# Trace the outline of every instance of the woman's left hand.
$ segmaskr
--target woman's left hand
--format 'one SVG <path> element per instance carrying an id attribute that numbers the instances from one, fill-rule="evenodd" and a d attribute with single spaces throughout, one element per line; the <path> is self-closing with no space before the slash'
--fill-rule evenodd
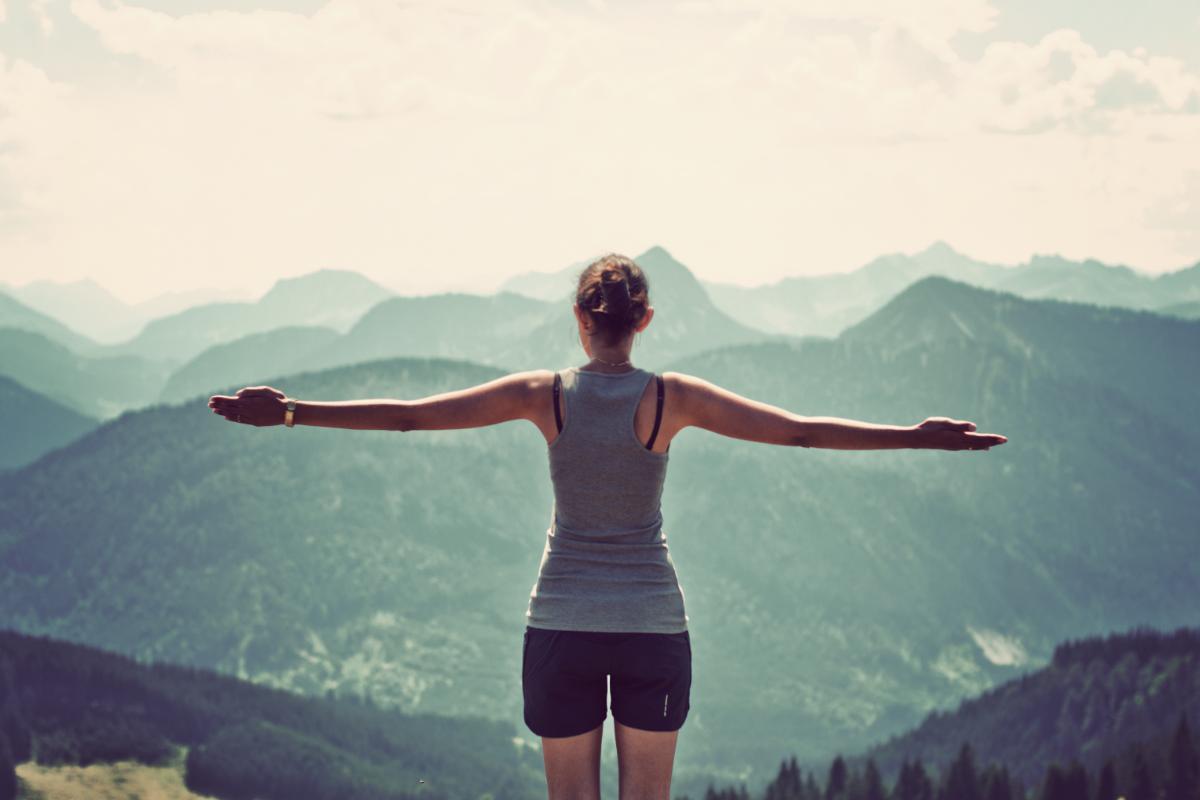
<path id="1" fill-rule="evenodd" d="M 268 386 L 257 386 L 241 388 L 234 396 L 214 395 L 209 398 L 208 405 L 214 412 L 223 416 L 228 420 L 258 427 L 278 425 L 284 424 L 285 401 L 286 393 Z"/>
<path id="2" fill-rule="evenodd" d="M 975 432 L 976 426 L 973 422 L 945 417 L 930 417 L 912 429 L 917 431 L 921 441 L 917 447 L 933 449 L 956 450 L 985 450 L 1006 443 L 1008 438 L 999 434 Z"/>

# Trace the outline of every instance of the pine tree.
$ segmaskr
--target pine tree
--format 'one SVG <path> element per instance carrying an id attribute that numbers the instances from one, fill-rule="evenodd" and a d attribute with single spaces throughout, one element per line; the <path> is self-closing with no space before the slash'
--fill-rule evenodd
<path id="1" fill-rule="evenodd" d="M 934 800 L 935 794 L 933 783 L 919 758 L 912 765 L 913 784 L 914 788 L 913 800 Z"/>
<path id="2" fill-rule="evenodd" d="M 0 731 L 8 740 L 10 755 L 15 764 L 31 759 L 31 735 L 19 709 L 15 686 L 15 678 L 12 664 L 6 659 L 0 659 Z"/>
<path id="3" fill-rule="evenodd" d="M 0 729 L 0 800 L 13 800 L 17 797 L 18 785 L 14 761 L 10 750 L 8 740 L 3 731 Z"/>
<path id="4" fill-rule="evenodd" d="M 831 763 L 828 780 L 826 784 L 824 796 L 825 800 L 836 800 L 844 796 L 847 788 L 848 777 L 847 768 L 844 760 L 839 754 Z"/>
<path id="5" fill-rule="evenodd" d="M 1181 714 L 1171 744 L 1165 788 L 1165 800 L 1195 800 L 1200 784 L 1200 765 L 1185 714 Z"/>
<path id="6" fill-rule="evenodd" d="M 911 763 L 905 760 L 902 765 L 891 795 L 892 800 L 933 800 L 934 794 L 932 784 L 919 759 Z"/>
<path id="7" fill-rule="evenodd" d="M 821 792 L 814 772 L 810 770 L 807 774 L 804 787 L 804 800 L 821 800 Z"/>
<path id="8" fill-rule="evenodd" d="M 873 759 L 869 758 L 866 763 L 864 771 L 863 782 L 863 800 L 885 800 L 886 797 L 880 773 Z"/>
<path id="9" fill-rule="evenodd" d="M 990 767 L 985 773 L 982 781 L 984 800 L 1013 800 L 1011 781 L 1007 769 L 1003 767 Z"/>
<path id="10" fill-rule="evenodd" d="M 1156 800 L 1155 788 L 1144 752 L 1139 747 L 1134 750 L 1131 780 L 1128 796 L 1128 800 Z"/>
<path id="11" fill-rule="evenodd" d="M 1040 795 L 1040 800 L 1066 800 L 1066 776 L 1060 765 L 1052 764 L 1047 768 Z"/>
<path id="12" fill-rule="evenodd" d="M 890 795 L 890 800 L 910 800 L 911 797 L 910 778 L 912 767 L 906 757 L 902 762 L 895 782 Z"/>
<path id="13" fill-rule="evenodd" d="M 1114 760 L 1110 759 L 1106 760 L 1099 774 L 1097 791 L 1095 796 L 1095 800 L 1117 800 L 1117 792 Z"/>
<path id="14" fill-rule="evenodd" d="M 763 800 L 804 800 L 800 771 L 794 756 L 782 761 L 776 777 L 766 788 Z"/>
<path id="15" fill-rule="evenodd" d="M 978 776 L 974 761 L 974 755 L 969 743 L 964 742 L 955 760 L 951 765 L 939 790 L 938 796 L 940 800 L 981 800 Z"/>
<path id="16" fill-rule="evenodd" d="M 803 789 L 801 775 L 795 756 L 791 756 L 786 768 L 784 790 L 789 793 L 787 796 L 788 800 L 802 800 L 802 793 Z"/>
<path id="17" fill-rule="evenodd" d="M 786 795 L 782 785 L 785 779 L 786 767 L 786 758 L 781 763 L 780 768 L 776 776 L 766 787 L 763 800 L 786 800 Z"/>
<path id="18" fill-rule="evenodd" d="M 1064 786 L 1066 800 L 1090 800 L 1088 777 L 1084 767 L 1077 761 L 1073 761 L 1066 770 Z"/>

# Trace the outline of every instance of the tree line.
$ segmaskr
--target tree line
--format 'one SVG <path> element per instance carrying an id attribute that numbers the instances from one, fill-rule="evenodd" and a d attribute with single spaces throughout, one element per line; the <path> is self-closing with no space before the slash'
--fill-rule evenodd
<path id="1" fill-rule="evenodd" d="M 839 754 L 832 761 L 822 782 L 813 771 L 802 772 L 794 756 L 781 762 L 778 772 L 758 798 L 753 798 L 744 786 L 716 789 L 710 783 L 702 800 L 1120 800 L 1200 800 L 1200 753 L 1185 713 L 1181 713 L 1169 739 L 1136 743 L 1105 760 L 1097 771 L 1091 773 L 1077 760 L 1048 766 L 1040 785 L 1027 788 L 1003 765 L 991 764 L 980 766 L 970 743 L 963 742 L 956 758 L 941 771 L 928 769 L 921 759 L 905 759 L 890 786 L 886 784 L 874 759 L 868 757 L 861 765 L 851 764 Z M 676 800 L 691 800 L 685 796 Z"/>

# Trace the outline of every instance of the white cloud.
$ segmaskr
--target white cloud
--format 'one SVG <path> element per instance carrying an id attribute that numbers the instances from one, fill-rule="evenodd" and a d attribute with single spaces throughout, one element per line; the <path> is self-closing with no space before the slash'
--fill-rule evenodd
<path id="1" fill-rule="evenodd" d="M 1059 125 L 1082 132 L 1111 132 L 1135 117 L 1188 113 L 1187 99 L 1200 89 L 1200 78 L 1187 72 L 1183 63 L 1176 59 L 1151 57 L 1115 50 L 1102 55 L 1085 42 L 1076 31 L 1063 29 L 1050 33 L 1034 46 L 1011 41 L 991 44 L 978 62 L 964 67 L 964 83 L 974 90 L 964 101 L 974 97 L 975 115 L 985 127 L 1012 132 L 1038 131 Z"/>
<path id="2" fill-rule="evenodd" d="M 1024 648 L 1016 637 L 1006 636 L 995 631 L 987 629 L 978 629 L 968 626 L 967 630 L 972 639 L 980 649 L 985 657 L 993 664 L 1003 666 L 1021 666 L 1029 660 Z"/>
<path id="3" fill-rule="evenodd" d="M 329 265 L 362 269 L 395 286 L 415 288 L 490 288 L 508 272 L 561 266 L 588 252 L 664 244 L 707 277 L 761 281 L 787 274 L 850 268 L 884 251 L 916 249 L 944 237 L 979 257 L 1016 261 L 1035 251 L 1102 257 L 1161 269 L 1195 259 L 1176 234 L 1143 221 L 1181 169 L 1200 169 L 1200 83 L 1180 62 L 1139 51 L 1100 53 L 1072 30 L 1055 31 L 1036 43 L 996 42 L 976 60 L 964 59 L 952 44 L 956 33 L 989 31 L 996 13 L 988 2 L 839 3 L 727 2 L 679 4 L 674 14 L 646 4 L 595 4 L 573 10 L 545 3 L 331 1 L 313 14 L 219 11 L 175 16 L 119 3 L 73 0 L 69 8 L 112 53 L 144 62 L 143 80 L 75 87 L 57 83 L 27 60 L 0 60 L 0 263 L 64 278 L 110 273 L 126 297 L 152 294 L 164 267 L 178 284 L 259 281 Z"/>

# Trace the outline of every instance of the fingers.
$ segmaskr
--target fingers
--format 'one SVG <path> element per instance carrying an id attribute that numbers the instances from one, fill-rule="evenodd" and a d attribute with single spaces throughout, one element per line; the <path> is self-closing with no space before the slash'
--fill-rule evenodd
<path id="1" fill-rule="evenodd" d="M 966 449 L 977 450 L 986 450 L 994 446 L 1002 445 L 1007 442 L 1007 437 L 997 434 L 985 433 L 987 434 L 970 434 L 968 443 Z"/>
<path id="2" fill-rule="evenodd" d="M 268 386 L 258 386 L 254 387 L 246 387 L 238 391 L 237 397 L 256 396 L 272 396 L 281 398 L 285 396 L 283 392 Z"/>

